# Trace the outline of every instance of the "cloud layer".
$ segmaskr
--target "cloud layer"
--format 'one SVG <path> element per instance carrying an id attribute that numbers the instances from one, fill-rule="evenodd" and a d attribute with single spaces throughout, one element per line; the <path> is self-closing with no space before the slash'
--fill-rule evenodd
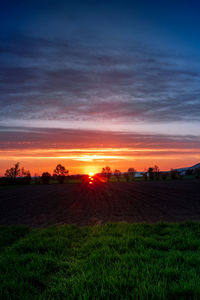
<path id="1" fill-rule="evenodd" d="M 181 135 L 144 134 L 124 132 L 110 132 L 91 130 L 54 129 L 44 128 L 22 128 L 0 127 L 0 148 L 2 151 L 19 150 L 28 150 L 47 149 L 45 150 L 53 149 L 57 150 L 66 149 L 67 154 L 70 149 L 95 149 L 99 149 L 100 153 L 102 149 L 110 149 L 114 148 L 123 149 L 129 149 L 138 152 L 142 149 L 147 151 L 152 149 L 152 152 L 159 151 L 166 151 L 166 153 L 170 151 L 200 152 L 200 136 L 189 135 L 185 136 Z"/>
<path id="2" fill-rule="evenodd" d="M 104 165 L 110 165 L 113 169 L 118 168 L 123 171 L 127 170 L 129 166 L 133 166 L 142 171 L 150 165 L 158 164 L 164 170 L 168 170 L 171 168 L 188 166 L 193 165 L 200 161 L 200 136 L 196 136 L 145 134 L 122 132 L 110 132 L 91 130 L 55 129 L 45 128 L 24 128 L 0 127 L 0 175 L 3 175 L 4 170 L 18 161 L 33 173 L 40 173 L 46 170 L 51 171 L 57 163 L 67 164 L 71 173 L 86 172 L 90 169 L 98 173 Z"/>
<path id="3" fill-rule="evenodd" d="M 189 56 L 176 54 L 172 52 L 159 51 L 141 44 L 130 45 L 126 43 L 124 45 L 119 43 L 105 47 L 97 42 L 92 44 L 75 40 L 51 39 L 18 35 L 14 38 L 1 39 L 0 46 L 0 61 L 1 65 L 0 76 L 0 111 L 1 119 L 8 119 L 69 120 L 85 121 L 90 120 L 124 120 L 134 122 L 140 121 L 149 122 L 200 121 L 200 63 Z"/>

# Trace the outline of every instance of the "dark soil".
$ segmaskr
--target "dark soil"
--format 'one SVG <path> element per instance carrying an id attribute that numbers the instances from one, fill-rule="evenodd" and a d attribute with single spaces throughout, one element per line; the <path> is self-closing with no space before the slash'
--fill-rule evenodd
<path id="1" fill-rule="evenodd" d="M 101 224 L 107 222 L 117 222 L 121 221 L 130 222 L 152 222 L 167 221 L 176 222 L 190 220 L 200 220 L 200 180 L 174 180 L 176 181 L 140 182 L 118 183 L 96 183 L 91 185 L 83 184 L 60 184 L 18 187 L 10 189 L 4 189 L 0 190 L 0 225 L 7 225 L 22 224 L 41 227 L 56 224 L 76 224 L 80 226 Z"/>

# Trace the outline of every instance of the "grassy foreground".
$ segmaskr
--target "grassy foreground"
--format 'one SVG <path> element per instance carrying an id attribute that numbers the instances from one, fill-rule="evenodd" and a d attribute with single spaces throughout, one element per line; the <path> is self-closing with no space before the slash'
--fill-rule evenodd
<path id="1" fill-rule="evenodd" d="M 0 227 L 0 299 L 25 299 L 29 300 L 34 299 L 51 300 L 64 299 L 178 299 L 200 299 L 200 223 L 192 223 L 172 224 L 162 223 L 154 225 L 142 224 L 124 224 L 110 224 L 88 228 L 79 228 L 75 226 L 55 226 L 44 229 L 32 229 L 25 227 Z"/>

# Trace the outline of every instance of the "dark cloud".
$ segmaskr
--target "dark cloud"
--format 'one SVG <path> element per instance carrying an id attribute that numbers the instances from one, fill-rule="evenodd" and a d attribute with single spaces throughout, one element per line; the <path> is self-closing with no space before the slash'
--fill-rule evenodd
<path id="1" fill-rule="evenodd" d="M 200 75 L 199 66 L 192 57 L 155 50 L 140 44 L 134 46 L 123 45 L 104 47 L 99 43 L 93 44 L 85 43 L 75 40 L 52 40 L 45 38 L 41 38 L 22 36 L 11 38 L 1 39 L 0 46 L 0 62 L 2 66 L 0 73 L 0 114 L 2 118 L 37 119 L 69 119 L 73 116 L 77 120 L 97 118 L 106 119 L 112 118 L 118 120 L 143 121 L 150 122 L 192 120 L 200 121 Z"/>
<path id="2" fill-rule="evenodd" d="M 83 130 L 39 128 L 38 129 L 32 128 L 24 128 L 20 127 L 16 128 L 6 127 L 0 126 L 0 149 L 6 151 L 10 150 L 39 149 L 63 149 L 88 148 L 86 149 L 95 148 L 128 148 L 136 150 L 145 149 L 151 149 L 156 150 L 164 149 L 166 152 L 170 150 L 174 153 L 178 150 L 179 154 L 181 150 L 188 150 L 191 152 L 199 153 L 200 149 L 200 136 L 190 135 L 173 135 L 128 133 L 124 132 L 110 132 L 91 130 Z"/>

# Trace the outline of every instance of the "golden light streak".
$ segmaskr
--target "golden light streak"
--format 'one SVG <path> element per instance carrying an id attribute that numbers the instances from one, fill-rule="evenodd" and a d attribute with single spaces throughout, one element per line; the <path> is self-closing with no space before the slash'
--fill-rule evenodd
<path id="1" fill-rule="evenodd" d="M 119 168 L 122 171 L 126 171 L 129 167 L 133 166 L 138 170 L 143 170 L 149 166 L 156 164 L 165 170 L 172 168 L 185 166 L 185 160 L 188 166 L 200 162 L 200 149 L 198 148 L 185 149 L 171 148 L 167 149 L 163 148 L 159 149 L 151 148 L 135 148 L 121 147 L 105 148 L 106 147 L 100 149 L 96 148 L 81 148 L 66 149 L 62 148 L 58 149 L 54 148 L 44 149 L 20 149 L 0 150 L 0 175 L 3 175 L 6 168 L 13 165 L 13 163 L 18 161 L 24 166 L 32 172 L 41 172 L 44 170 L 51 172 L 57 163 L 66 164 L 70 170 L 70 172 L 75 174 L 80 173 L 89 174 L 89 172 L 93 172 L 95 174 L 101 171 L 102 167 L 108 165 L 113 169 Z"/>
<path id="2" fill-rule="evenodd" d="M 36 153 L 64 153 L 62 152 L 69 153 L 96 153 L 101 153 L 120 152 L 124 152 L 129 153 L 134 152 L 132 153 L 147 152 L 199 152 L 200 150 L 200 149 L 194 148 L 183 149 L 177 148 L 163 148 L 159 149 L 153 148 L 142 148 L 138 149 L 126 148 L 105 148 L 101 149 L 95 148 L 90 149 L 86 148 L 77 149 L 55 149 L 57 148 L 51 149 L 41 149 L 37 148 L 39 149 L 26 149 L 18 150 L 20 149 L 4 150 L 0 150 L 0 154 L 4 154 L 5 153 L 7 154 L 12 153 L 10 154 L 20 151 L 20 153 L 25 153 L 23 154 L 30 153 L 31 151 L 32 154 Z"/>
<path id="3" fill-rule="evenodd" d="M 165 149 L 140 148 L 142 149 L 124 148 L 120 148 L 106 148 L 100 149 L 94 148 L 90 149 L 86 148 L 82 149 L 77 148 L 73 149 L 31 149 L 13 150 L 0 150 L 0 159 L 6 160 L 7 159 L 12 159 L 17 160 L 21 159 L 30 160 L 53 160 L 66 159 L 70 160 L 86 162 L 112 160 L 140 159 L 143 158 L 143 159 L 151 157 L 152 158 L 172 157 L 176 157 L 180 155 L 186 155 L 187 153 L 193 156 L 200 157 L 200 149 L 195 148 L 187 149 L 179 149 L 175 148 Z"/>
<path id="4" fill-rule="evenodd" d="M 0 157 L 2 159 L 23 159 L 46 160 L 54 160 L 65 159 L 79 161 L 91 162 L 97 160 L 124 160 L 128 158 L 126 156 L 122 156 L 100 155 L 81 155 L 79 156 L 6 156 Z"/>

